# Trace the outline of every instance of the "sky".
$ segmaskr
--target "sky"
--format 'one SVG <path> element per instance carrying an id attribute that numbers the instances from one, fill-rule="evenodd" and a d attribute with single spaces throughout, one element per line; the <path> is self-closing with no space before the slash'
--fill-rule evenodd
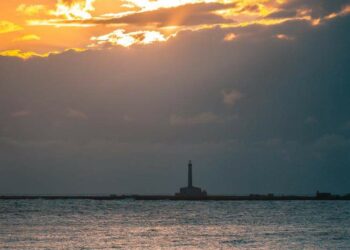
<path id="1" fill-rule="evenodd" d="M 317 190 L 343 194 L 350 193 L 350 89 L 349 50 L 350 0 L 342 0 L 82 0 L 13 0 L 0 2 L 0 194 L 172 194 L 187 183 L 186 176 L 188 159 L 193 161 L 194 185 L 204 188 L 210 194 L 239 194 L 262 193 L 291 194 L 313 194 Z"/>

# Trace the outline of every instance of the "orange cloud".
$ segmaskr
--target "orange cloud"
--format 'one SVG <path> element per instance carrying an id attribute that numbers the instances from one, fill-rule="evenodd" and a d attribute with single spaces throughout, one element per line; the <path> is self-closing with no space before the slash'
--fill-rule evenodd
<path id="1" fill-rule="evenodd" d="M 92 45 L 90 45 L 90 47 L 94 47 L 110 45 L 118 45 L 126 47 L 137 44 L 149 44 L 155 42 L 163 42 L 169 39 L 164 36 L 164 35 L 157 31 L 141 31 L 126 33 L 125 30 L 119 29 L 109 33 L 109 34 L 98 37 L 93 37 L 92 40 L 95 43 Z"/>
<path id="2" fill-rule="evenodd" d="M 18 38 L 14 39 L 14 41 L 36 41 L 40 40 L 40 37 L 34 34 L 28 34 L 30 35 L 25 35 Z"/>
<path id="3" fill-rule="evenodd" d="M 59 17 L 64 17 L 69 20 L 80 19 L 88 19 L 92 17 L 90 13 L 90 12 L 95 10 L 96 9 L 92 6 L 95 0 L 58 0 L 58 2 L 56 5 L 56 10 L 52 11 L 51 14 L 52 14 Z"/>
<path id="4" fill-rule="evenodd" d="M 18 25 L 8 21 L 2 20 L 0 20 L 0 34 L 13 32 L 18 31 L 23 29 L 22 27 Z"/>
<path id="5" fill-rule="evenodd" d="M 338 12 L 334 12 L 326 16 L 325 19 L 332 19 L 340 16 L 344 16 L 350 14 L 350 5 L 346 5 L 345 7 Z"/>
<path id="6" fill-rule="evenodd" d="M 52 54 L 58 54 L 58 52 L 52 52 L 40 54 L 39 53 L 28 51 L 30 52 L 24 52 L 20 50 L 5 50 L 7 51 L 2 51 L 0 52 L 0 56 L 9 57 L 17 57 L 26 60 L 33 57 L 47 57 L 51 55 Z"/>
<path id="7" fill-rule="evenodd" d="M 228 41 L 227 42 L 235 40 L 237 37 L 237 35 L 236 34 L 231 32 L 231 33 L 226 34 L 225 38 L 224 36 L 224 41 Z"/>
<path id="8" fill-rule="evenodd" d="M 41 58 L 45 58 L 50 56 L 60 54 L 69 51 L 81 52 L 86 50 L 85 49 L 75 48 L 72 49 L 68 49 L 61 52 L 57 51 L 53 51 L 45 53 L 38 53 L 31 51 L 24 52 L 24 51 L 16 49 L 17 50 L 10 50 L 0 51 L 0 56 L 7 57 L 16 57 L 26 60 L 37 57 Z"/>
<path id="9" fill-rule="evenodd" d="M 33 5 L 21 4 L 16 8 L 17 12 L 19 12 L 29 16 L 37 15 L 37 14 L 42 12 L 46 10 L 46 7 L 43 5 Z"/>

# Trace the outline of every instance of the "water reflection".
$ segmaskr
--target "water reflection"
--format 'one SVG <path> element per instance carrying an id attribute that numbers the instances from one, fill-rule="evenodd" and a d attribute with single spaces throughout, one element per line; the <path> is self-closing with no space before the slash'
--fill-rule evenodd
<path id="1" fill-rule="evenodd" d="M 264 202 L 260 201 L 222 202 L 154 201 L 92 201 L 88 200 L 78 201 L 55 201 L 35 200 L 33 201 L 0 201 L 0 248 L 21 249 L 37 248 L 52 249 L 60 249 L 85 248 L 92 249 L 115 248 L 139 249 L 152 248 L 178 249 L 191 248 L 221 249 L 230 248 L 328 248 L 346 248 L 350 246 L 350 202 L 345 201 L 331 202 L 325 201 L 321 202 L 275 201 Z"/>

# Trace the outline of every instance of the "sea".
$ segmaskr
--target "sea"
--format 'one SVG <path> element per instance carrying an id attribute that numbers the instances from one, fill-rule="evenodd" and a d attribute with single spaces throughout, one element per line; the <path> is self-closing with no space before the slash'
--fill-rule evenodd
<path id="1" fill-rule="evenodd" d="M 0 249 L 350 249 L 350 201 L 146 201 L 124 200 L 101 201 L 93 200 L 0 200 Z"/>

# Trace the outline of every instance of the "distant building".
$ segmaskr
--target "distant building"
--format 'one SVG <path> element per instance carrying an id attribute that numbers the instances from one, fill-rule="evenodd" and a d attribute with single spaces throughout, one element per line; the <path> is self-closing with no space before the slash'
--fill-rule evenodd
<path id="1" fill-rule="evenodd" d="M 188 185 L 189 186 L 180 188 L 180 192 L 175 194 L 176 196 L 193 197 L 200 197 L 207 196 L 207 194 L 205 190 L 202 191 L 201 188 L 197 187 L 194 187 L 192 184 L 192 165 L 191 161 L 189 161 L 188 168 Z"/>
<path id="2" fill-rule="evenodd" d="M 328 198 L 332 197 L 332 194 L 331 193 L 321 192 L 317 191 L 316 193 L 316 197 L 319 198 Z"/>

